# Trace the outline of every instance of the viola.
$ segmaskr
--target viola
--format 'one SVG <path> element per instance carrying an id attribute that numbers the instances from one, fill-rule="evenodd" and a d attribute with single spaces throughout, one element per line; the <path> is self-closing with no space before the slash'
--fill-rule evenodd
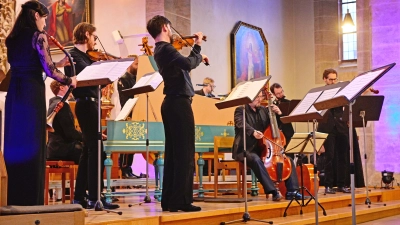
<path id="1" fill-rule="evenodd" d="M 291 171 L 291 164 L 290 160 L 283 155 L 284 146 L 286 145 L 286 141 L 283 132 L 279 129 L 275 113 L 272 110 L 272 94 L 267 91 L 270 124 L 264 132 L 264 137 L 259 140 L 259 145 L 262 150 L 262 158 L 264 158 L 264 164 L 271 178 L 275 182 L 280 182 L 289 178 Z"/>
<path id="2" fill-rule="evenodd" d="M 172 44 L 175 49 L 180 50 L 184 47 L 190 47 L 194 45 L 194 38 L 198 37 L 194 35 L 192 36 L 184 36 L 180 37 L 176 35 L 174 35 L 173 38 L 173 42 Z M 203 36 L 202 40 L 205 41 L 207 41 L 207 37 L 205 36 Z"/>
<path id="3" fill-rule="evenodd" d="M 96 49 L 97 50 L 90 50 L 86 51 L 87 54 L 92 61 L 100 61 L 116 59 L 120 59 L 122 57 L 118 57 L 105 52 L 100 51 Z"/>

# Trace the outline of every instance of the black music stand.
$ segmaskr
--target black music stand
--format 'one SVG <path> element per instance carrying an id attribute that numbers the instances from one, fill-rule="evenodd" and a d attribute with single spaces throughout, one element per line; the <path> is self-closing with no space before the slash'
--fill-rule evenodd
<path id="1" fill-rule="evenodd" d="M 98 162 L 98 192 L 97 201 L 94 207 L 94 211 L 104 211 L 116 213 L 119 215 L 122 215 L 122 211 L 118 211 L 106 210 L 102 204 L 100 195 L 101 189 L 101 166 L 102 140 L 101 117 L 101 87 L 110 84 L 114 81 L 125 72 L 126 68 L 132 63 L 132 59 L 128 59 L 116 60 L 102 61 L 93 63 L 92 65 L 88 66 L 78 74 L 77 79 L 78 79 L 77 86 L 78 87 L 97 86 L 98 102 Z"/>
<path id="2" fill-rule="evenodd" d="M 285 116 L 280 118 L 283 123 L 298 122 L 306 122 L 313 121 L 313 137 L 314 143 L 316 143 L 316 139 L 315 135 L 316 131 L 316 125 L 317 121 L 321 121 L 325 120 L 327 110 L 318 111 L 313 105 L 318 99 L 329 99 L 333 97 L 337 92 L 350 82 L 342 82 L 340 83 L 311 89 L 296 107 L 290 114 L 289 116 Z M 317 171 L 316 156 L 317 152 L 316 145 L 314 145 L 314 189 L 318 192 L 317 185 Z M 315 207 L 315 219 L 317 225 L 318 223 L 318 206 L 320 205 L 318 202 L 318 193 L 314 197 L 316 202 Z M 326 213 L 323 214 L 326 216 Z"/>
<path id="3" fill-rule="evenodd" d="M 292 138 L 289 144 L 286 148 L 285 153 L 298 153 L 297 157 L 299 158 L 300 162 L 299 164 L 300 168 L 301 184 L 300 188 L 296 191 L 291 200 L 288 204 L 284 212 L 283 217 L 287 217 L 287 211 L 294 199 L 299 205 L 300 207 L 300 215 L 304 214 L 302 208 L 308 205 L 312 199 L 315 201 L 315 198 L 310 192 L 304 185 L 302 161 L 303 154 L 314 154 L 314 146 L 316 142 L 312 139 L 314 137 L 313 133 L 295 133 Z M 316 132 L 315 135 L 315 140 L 319 140 L 317 149 L 320 149 L 328 135 L 328 134 Z M 302 196 L 301 203 L 296 199 L 296 195 L 301 191 Z M 304 199 L 304 190 L 308 193 L 310 197 L 306 203 Z M 326 212 L 324 208 L 320 203 L 316 201 L 316 205 L 318 205 L 323 210 L 323 214 L 326 215 Z M 318 195 L 318 190 L 315 190 L 315 195 Z"/>
<path id="4" fill-rule="evenodd" d="M 300 102 L 302 100 L 294 99 L 292 100 L 291 100 L 287 102 L 281 102 L 278 106 L 282 113 L 282 116 L 288 116 L 293 110 Z"/>
<path id="5" fill-rule="evenodd" d="M 364 154 L 364 158 L 365 178 L 366 182 L 365 186 L 366 190 L 366 198 L 365 203 L 370 209 L 371 204 L 371 200 L 369 199 L 368 180 L 367 166 L 366 139 L 366 133 L 365 128 L 368 121 L 379 121 L 381 111 L 384 99 L 384 96 L 359 96 L 356 100 L 352 107 L 353 111 L 352 117 L 353 123 L 353 127 L 362 127 L 363 129 Z M 349 107 L 346 106 L 344 112 L 343 121 L 349 121 Z M 383 205 L 386 206 L 386 204 Z"/>
<path id="6" fill-rule="evenodd" d="M 218 102 L 215 104 L 218 109 L 221 109 L 243 105 L 243 130 L 244 148 L 243 152 L 244 158 L 244 165 L 245 171 L 247 167 L 246 156 L 246 117 L 245 109 L 246 105 L 254 101 L 261 90 L 267 83 L 271 77 L 270 75 L 265 77 L 253 79 L 248 81 L 241 82 L 233 89 L 229 95 L 224 101 Z M 274 223 L 271 221 L 266 221 L 255 219 L 251 219 L 250 215 L 248 211 L 247 192 L 247 182 L 246 177 L 243 182 L 243 188 L 245 203 L 245 211 L 241 219 L 234 220 L 220 223 L 222 225 L 239 222 L 241 221 L 246 223 L 246 222 L 251 220 L 272 224 Z"/>
<path id="7" fill-rule="evenodd" d="M 324 99 L 315 103 L 314 102 L 314 107 L 319 110 L 324 110 L 337 107 L 348 105 L 349 109 L 349 133 L 350 155 L 350 168 L 351 186 L 352 204 L 351 202 L 352 210 L 352 224 L 356 225 L 355 198 L 354 170 L 353 147 L 353 118 L 352 114 L 353 110 L 352 107 L 358 97 L 378 80 L 392 68 L 396 65 L 396 63 L 392 63 L 364 73 L 360 74 L 353 79 L 347 86 L 342 89 L 331 98 Z"/>
<path id="8" fill-rule="evenodd" d="M 149 115 L 148 110 L 149 98 L 148 93 L 150 92 L 154 92 L 163 81 L 163 79 L 161 75 L 158 71 L 155 72 L 146 74 L 142 76 L 132 88 L 123 90 L 122 93 L 123 91 L 126 95 L 130 95 L 132 96 L 140 94 L 146 94 L 146 155 L 147 161 L 149 158 L 149 137 L 148 139 L 149 133 L 148 125 L 149 119 L 148 120 Z M 148 182 L 149 178 L 148 173 L 148 162 L 146 162 L 146 195 L 143 201 L 136 204 L 129 204 L 128 206 L 130 207 L 136 205 L 140 205 L 143 203 L 151 203 L 151 198 L 149 197 L 148 188 L 149 187 Z M 160 186 L 162 189 L 162 182 L 160 179 Z"/>

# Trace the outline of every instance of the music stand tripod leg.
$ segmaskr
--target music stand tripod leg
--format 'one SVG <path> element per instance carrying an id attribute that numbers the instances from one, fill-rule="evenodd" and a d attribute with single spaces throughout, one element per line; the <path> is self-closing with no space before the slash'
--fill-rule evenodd
<path id="1" fill-rule="evenodd" d="M 246 222 L 252 220 L 265 223 L 273 224 L 273 222 L 271 221 L 266 221 L 254 219 L 251 219 L 250 215 L 248 212 L 247 192 L 247 182 L 246 177 L 243 181 L 243 190 L 245 201 L 245 211 L 242 217 L 242 219 L 239 219 L 226 222 L 221 222 L 220 225 L 231 224 L 231 223 L 242 222 Z M 243 105 L 243 141 L 244 149 L 243 153 L 244 161 L 244 170 L 246 171 L 247 166 L 246 147 L 246 124 L 245 111 L 246 105 Z"/>

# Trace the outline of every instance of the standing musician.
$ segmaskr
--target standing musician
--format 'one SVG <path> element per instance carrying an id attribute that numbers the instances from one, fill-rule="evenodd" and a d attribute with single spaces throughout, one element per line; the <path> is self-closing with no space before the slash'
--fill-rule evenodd
<path id="1" fill-rule="evenodd" d="M 75 113 L 82 131 L 83 136 L 83 140 L 87 148 L 83 149 L 78 169 L 76 183 L 76 188 L 73 203 L 80 204 L 84 207 L 86 206 L 85 196 L 86 188 L 87 186 L 89 192 L 88 197 L 87 208 L 94 208 L 98 194 L 98 142 L 98 103 L 97 86 L 91 86 L 89 87 L 79 87 L 73 90 L 73 94 L 76 100 Z M 93 62 L 86 53 L 89 50 L 93 50 L 97 40 L 96 29 L 93 25 L 85 22 L 81 22 L 75 27 L 73 33 L 74 48 L 69 51 L 75 63 L 77 76 L 86 66 L 90 66 Z M 120 207 L 116 204 L 109 203 L 102 199 L 103 206 L 107 209 L 115 209 Z M 105 152 L 101 149 L 101 171 L 105 170 L 103 162 L 105 158 Z M 100 182 L 102 187 L 104 183 Z M 99 173 L 103 176 L 103 172 Z M 101 176 L 101 181 L 104 179 Z"/>
<path id="2" fill-rule="evenodd" d="M 21 10 L 10 33 L 6 39 L 7 54 L 12 73 L 5 103 L 4 155 L 5 162 L 8 175 L 8 191 L 7 195 L 8 205 L 44 205 L 44 190 L 46 151 L 45 143 L 46 135 L 46 116 L 45 85 L 42 73 L 62 83 L 76 87 L 76 77 L 68 77 L 59 71 L 55 66 L 64 66 L 68 60 L 63 60 L 57 63 L 53 63 L 50 53 L 48 41 L 46 35 L 42 32 L 46 24 L 46 19 L 49 13 L 48 9 L 40 2 L 31 0 L 21 5 Z M 25 190 L 29 186 L 29 191 Z"/>
<path id="3" fill-rule="evenodd" d="M 349 143 L 348 132 L 349 130 L 346 122 L 342 121 L 343 113 L 343 107 L 338 107 L 327 110 L 328 118 L 326 122 L 319 122 L 317 130 L 319 132 L 328 133 L 328 136 L 323 145 L 325 152 L 325 163 L 324 167 L 325 173 L 325 194 L 335 194 L 336 192 L 333 188 L 334 179 L 336 178 L 337 190 L 338 192 L 351 193 L 349 189 L 344 187 L 345 183 L 345 175 L 347 167 L 346 158 L 350 148 Z M 338 81 L 337 72 L 333 69 L 326 69 L 323 73 L 323 79 L 326 85 L 330 85 L 334 84 Z"/>
<path id="4" fill-rule="evenodd" d="M 163 184 L 161 207 L 163 211 L 177 212 L 178 210 L 187 211 L 200 211 L 201 207 L 192 205 L 193 199 L 193 177 L 195 146 L 195 132 L 194 117 L 191 104 L 194 91 L 189 73 L 193 69 L 197 67 L 202 61 L 208 62 L 207 56 L 200 54 L 203 32 L 197 32 L 193 49 L 188 57 L 182 55 L 171 45 L 172 39 L 171 23 L 167 18 L 158 15 L 147 21 L 147 29 L 155 41 L 155 50 L 154 57 L 164 81 L 164 88 L 163 93 L 166 95 L 161 106 L 161 112 L 164 126 L 165 136 L 165 160 Z"/>
<path id="5" fill-rule="evenodd" d="M 280 201 L 282 198 L 281 194 L 277 191 L 269 175 L 262 159 L 261 158 L 262 150 L 259 144 L 259 140 L 263 138 L 263 132 L 267 129 L 270 124 L 269 113 L 267 108 L 261 105 L 261 102 L 265 97 L 261 91 L 257 98 L 251 103 L 250 103 L 245 106 L 246 116 L 246 153 L 247 165 L 251 168 L 255 175 L 262 185 L 266 194 L 272 194 L 272 201 Z M 234 144 L 232 150 L 232 156 L 234 160 L 242 162 L 244 161 L 243 150 L 244 150 L 243 117 L 243 105 L 236 108 L 234 115 L 235 129 L 235 135 Z M 299 200 L 303 196 L 299 193 L 295 194 L 299 187 L 296 171 L 293 160 L 289 158 L 292 168 L 289 178 L 284 182 L 287 189 L 285 199 L 290 200 L 294 197 Z M 282 114 L 280 110 L 275 104 L 271 106 L 272 111 L 278 115 Z"/>

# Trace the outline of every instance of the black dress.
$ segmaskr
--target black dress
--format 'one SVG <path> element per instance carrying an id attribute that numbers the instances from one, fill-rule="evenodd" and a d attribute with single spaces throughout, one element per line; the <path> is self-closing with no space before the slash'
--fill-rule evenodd
<path id="1" fill-rule="evenodd" d="M 45 167 L 46 152 L 45 137 L 46 114 L 45 91 L 45 86 L 42 73 L 45 71 L 47 75 L 65 84 L 70 84 L 72 80 L 56 69 L 51 59 L 49 48 L 46 36 L 35 29 L 31 29 L 27 28 L 19 35 L 13 38 L 7 38 L 6 43 L 8 50 L 8 60 L 11 66 L 11 70 L 12 74 L 5 104 L 5 122 L 4 155 L 8 176 L 8 205 L 44 205 L 44 189 Z"/>

